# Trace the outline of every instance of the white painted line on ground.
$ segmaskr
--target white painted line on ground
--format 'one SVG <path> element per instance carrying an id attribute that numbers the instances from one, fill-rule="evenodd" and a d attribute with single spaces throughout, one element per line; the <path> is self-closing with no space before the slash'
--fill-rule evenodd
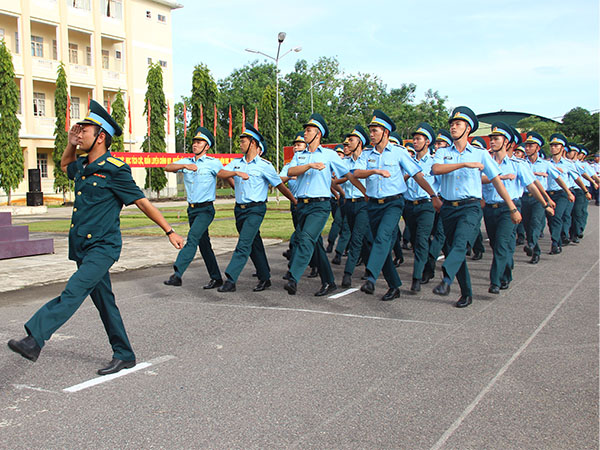
<path id="1" fill-rule="evenodd" d="M 41 388 L 33 386 L 31 386 L 23 384 L 13 384 L 13 388 L 20 390 L 32 390 L 34 391 L 48 393 L 57 394 L 58 392 Z"/>
<path id="2" fill-rule="evenodd" d="M 505 373 L 516 359 L 521 355 L 540 332 L 543 329 L 591 271 L 594 270 L 599 261 L 596 262 L 575 284 L 546 317 L 529 337 L 504 365 L 486 386 L 468 406 L 454 423 L 449 427 L 435 444 L 431 448 L 431 450 L 439 450 L 460 426 L 466 418 L 478 405 L 486 394 L 493 388 L 496 383 Z"/>
<path id="3" fill-rule="evenodd" d="M 330 299 L 336 299 L 350 294 L 359 290 L 358 288 L 351 288 L 342 292 L 328 297 Z"/>
<path id="4" fill-rule="evenodd" d="M 428 325 L 449 327 L 455 325 L 451 324 L 433 322 L 403 319 L 361 315 L 324 311 L 305 309 L 293 308 L 260 306 L 248 305 L 240 305 L 216 303 L 204 303 L 175 301 L 174 303 L 183 303 L 188 305 L 192 304 L 244 309 L 251 309 L 266 310 L 290 312 L 309 313 L 335 316 L 353 318 L 401 322 L 406 323 L 423 324 Z"/>
<path id="5" fill-rule="evenodd" d="M 156 364 L 175 358 L 173 355 L 166 355 L 146 362 L 138 363 L 135 367 L 128 369 L 124 369 L 114 374 L 107 375 L 98 377 L 73 386 L 63 389 L 63 392 L 73 393 L 91 387 L 107 382 L 126 375 L 149 367 Z"/>

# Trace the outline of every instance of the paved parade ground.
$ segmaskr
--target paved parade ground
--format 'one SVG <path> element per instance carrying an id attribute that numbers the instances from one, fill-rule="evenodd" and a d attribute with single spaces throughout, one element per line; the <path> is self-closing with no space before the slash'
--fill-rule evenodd
<path id="1" fill-rule="evenodd" d="M 221 293 L 200 288 L 209 280 L 199 255 L 185 274 L 182 287 L 165 287 L 175 253 L 164 237 L 165 265 L 113 274 L 114 291 L 139 363 L 136 368 L 98 379 L 95 371 L 110 361 L 111 350 L 96 310 L 89 299 L 46 346 L 35 364 L 9 351 L 7 339 L 24 337 L 23 323 L 45 302 L 61 292 L 64 282 L 0 293 L 0 448 L 15 449 L 51 448 L 230 448 L 543 449 L 598 449 L 598 399 L 599 209 L 590 203 L 589 223 L 582 244 L 564 247 L 562 255 L 550 256 L 548 231 L 541 243 L 543 251 L 540 263 L 531 266 L 521 246 L 516 249 L 514 279 L 509 289 L 496 296 L 487 293 L 491 251 L 488 244 L 482 261 L 469 261 L 475 301 L 466 309 L 457 309 L 458 287 L 455 283 L 448 298 L 431 294 L 440 272 L 418 295 L 408 295 L 413 261 L 409 251 L 398 271 L 404 283 L 400 300 L 380 302 L 386 282 L 378 280 L 374 297 L 358 291 L 364 267 L 357 267 L 350 291 L 340 288 L 330 298 L 313 296 L 320 286 L 318 279 L 300 279 L 297 296 L 290 296 L 283 290 L 286 261 L 281 255 L 288 243 L 267 246 L 274 287 L 254 294 L 253 264 L 248 263 L 237 284 L 237 293 Z M 219 253 L 218 261 L 223 271 L 232 253 Z M 332 266 L 339 285 L 343 266 Z M 24 271 L 23 276 L 36 277 L 35 271 Z M 40 257 L 22 258 L 25 265 Z"/>

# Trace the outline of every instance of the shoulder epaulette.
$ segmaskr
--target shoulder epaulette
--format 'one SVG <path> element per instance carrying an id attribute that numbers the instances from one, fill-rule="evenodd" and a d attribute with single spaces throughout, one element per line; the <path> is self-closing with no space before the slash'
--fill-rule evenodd
<path id="1" fill-rule="evenodd" d="M 105 160 L 118 167 L 124 166 L 122 165 L 126 164 L 121 160 L 117 158 L 110 156 L 112 157 L 109 157 Z"/>
<path id="2" fill-rule="evenodd" d="M 261 160 L 271 165 L 272 165 L 272 162 L 268 160 L 261 157 L 260 158 Z"/>

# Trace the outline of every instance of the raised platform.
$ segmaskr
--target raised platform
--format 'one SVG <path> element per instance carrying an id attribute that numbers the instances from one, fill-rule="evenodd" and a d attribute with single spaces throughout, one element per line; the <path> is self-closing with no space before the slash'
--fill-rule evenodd
<path id="1" fill-rule="evenodd" d="M 54 252 L 54 244 L 53 239 L 49 239 L 29 240 L 29 231 L 27 226 L 17 226 L 12 224 L 11 212 L 0 212 L 0 259 L 4 259 L 52 253 Z"/>
<path id="2" fill-rule="evenodd" d="M 43 214 L 47 212 L 47 206 L 41 205 L 43 206 L 0 206 L 0 213 L 10 213 L 14 216 L 21 215 L 34 215 Z"/>

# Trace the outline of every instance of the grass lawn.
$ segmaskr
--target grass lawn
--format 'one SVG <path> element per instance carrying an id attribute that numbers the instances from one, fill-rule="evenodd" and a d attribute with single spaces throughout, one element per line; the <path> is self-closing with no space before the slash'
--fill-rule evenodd
<path id="1" fill-rule="evenodd" d="M 261 235 L 266 238 L 272 238 L 288 240 L 293 232 L 293 225 L 287 199 L 280 201 L 279 206 L 274 200 L 268 203 L 267 212 L 260 229 Z M 130 210 L 120 215 L 122 235 L 153 236 L 162 236 L 164 232 L 142 213 L 137 210 Z M 210 236 L 221 237 L 238 237 L 236 230 L 232 203 L 225 205 L 216 205 L 215 210 L 215 219 L 209 227 Z M 187 212 L 187 207 L 168 207 L 159 209 L 178 234 L 186 236 L 189 231 Z M 38 232 L 67 233 L 70 226 L 70 219 L 46 221 L 33 221 L 22 225 L 28 225 L 31 232 Z M 323 232 L 328 233 L 332 221 L 330 217 Z"/>

